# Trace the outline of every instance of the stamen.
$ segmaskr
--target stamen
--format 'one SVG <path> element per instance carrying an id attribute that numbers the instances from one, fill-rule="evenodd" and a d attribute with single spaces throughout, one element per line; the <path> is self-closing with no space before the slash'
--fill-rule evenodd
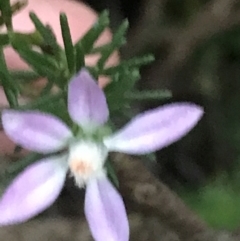
<path id="1" fill-rule="evenodd" d="M 87 175 L 94 171 L 93 170 L 92 166 L 87 162 L 82 160 L 76 159 L 75 160 L 71 160 L 70 163 L 70 168 L 73 173 L 76 173 L 80 175 Z"/>

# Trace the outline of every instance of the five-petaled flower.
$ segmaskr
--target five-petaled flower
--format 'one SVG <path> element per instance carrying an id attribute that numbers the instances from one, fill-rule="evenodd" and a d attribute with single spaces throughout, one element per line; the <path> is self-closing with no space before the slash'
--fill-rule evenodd
<path id="1" fill-rule="evenodd" d="M 97 139 L 92 135 L 108 121 L 109 111 L 104 93 L 90 75 L 86 69 L 82 69 L 69 83 L 68 90 L 68 111 L 71 118 L 77 125 L 79 131 L 73 133 L 67 125 L 55 116 L 37 111 L 27 111 L 5 110 L 2 115 L 2 120 L 5 133 L 16 143 L 29 150 L 44 154 L 52 153 L 63 150 L 67 151 L 44 158 L 32 164 L 16 177 L 0 199 L 0 226 L 9 225 L 23 222 L 35 216 L 51 205 L 57 198 L 63 186 L 68 170 L 75 179 L 76 184 L 80 187 L 86 186 L 85 205 L 85 214 L 95 241 L 129 241 L 129 228 L 127 216 L 124 204 L 120 195 L 107 177 L 104 166 L 109 150 L 131 154 L 146 154 L 166 146 L 178 140 L 194 127 L 203 114 L 202 108 L 190 103 L 180 103 L 170 104 L 138 115 L 120 131 L 110 135 L 103 135 Z"/>

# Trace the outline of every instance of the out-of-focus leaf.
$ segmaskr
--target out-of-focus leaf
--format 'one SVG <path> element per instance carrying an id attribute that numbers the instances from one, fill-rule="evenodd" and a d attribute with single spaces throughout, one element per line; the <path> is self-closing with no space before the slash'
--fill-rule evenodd
<path id="1" fill-rule="evenodd" d="M 17 86 L 15 85 L 13 80 L 7 68 L 2 48 L 0 48 L 0 83 L 3 87 L 5 94 L 9 104 L 11 107 L 15 107 L 18 106 L 18 102 L 17 97 L 18 93 Z"/>
<path id="2" fill-rule="evenodd" d="M 130 69 L 126 69 L 112 76 L 111 83 L 106 86 L 105 89 L 106 96 L 111 114 L 113 115 L 116 111 L 118 112 L 122 112 L 124 108 L 125 108 L 129 105 L 130 101 L 130 100 L 126 98 L 125 93 L 129 91 L 132 91 L 134 86 L 136 82 L 140 77 L 139 70 L 134 68 Z"/>
<path id="3" fill-rule="evenodd" d="M 106 44 L 94 47 L 91 51 L 90 54 L 102 53 L 103 52 L 107 50 L 111 45 L 111 43 L 108 43 Z M 126 44 L 126 39 L 122 39 L 122 43 L 119 45 L 121 46 L 125 44 Z"/>
<path id="4" fill-rule="evenodd" d="M 112 75 L 117 72 L 120 72 L 127 68 L 139 68 L 142 66 L 149 64 L 155 60 L 154 56 L 149 54 L 141 57 L 136 57 L 129 60 L 122 61 L 116 66 L 114 66 L 103 69 L 102 74 L 107 75 Z"/>
<path id="5" fill-rule="evenodd" d="M 23 45 L 18 46 L 14 45 L 15 49 L 24 60 L 41 76 L 43 77 L 47 77 L 48 79 L 52 79 L 52 80 L 56 78 L 56 73 L 60 72 L 59 71 L 57 67 L 57 64 L 54 58 L 51 58 L 50 56 L 42 54 L 38 52 L 31 49 L 30 47 L 26 46 L 21 46 Z"/>
<path id="6" fill-rule="evenodd" d="M 30 16 L 31 19 L 35 26 L 35 27 L 43 38 L 44 40 L 44 45 L 42 46 L 43 50 L 45 49 L 49 49 L 48 53 L 52 54 L 58 57 L 61 50 L 61 48 L 58 44 L 55 36 L 49 26 L 45 26 L 40 20 L 35 13 L 31 12 L 29 16 Z"/>
<path id="7" fill-rule="evenodd" d="M 66 57 L 69 71 L 71 75 L 74 74 L 75 70 L 75 51 L 73 45 L 72 39 L 71 37 L 70 30 L 67 17 L 65 14 L 61 14 L 60 17 L 61 28 L 63 41 L 64 42 L 65 52 Z"/>
<path id="8" fill-rule="evenodd" d="M 43 45 L 43 39 L 41 35 L 40 35 L 38 31 L 35 31 L 35 32 L 24 34 L 25 33 L 13 32 L 9 32 L 8 35 L 10 43 L 13 47 L 16 46 L 39 46 Z"/>
<path id="9" fill-rule="evenodd" d="M 27 82 L 35 80 L 41 76 L 37 73 L 33 71 L 10 71 L 10 75 L 12 76 L 12 79 L 17 80 L 21 80 L 23 82 Z"/>
<path id="10" fill-rule="evenodd" d="M 18 1 L 12 4 L 11 6 L 12 14 L 14 14 L 19 11 L 23 9 L 23 8 L 27 6 L 28 1 L 26 0 L 22 0 Z"/>
<path id="11" fill-rule="evenodd" d="M 149 100 L 162 100 L 167 98 L 171 98 L 172 96 L 171 92 L 167 90 L 153 90 L 149 91 L 130 91 L 126 92 L 125 97 L 126 98 L 130 100 L 144 101 Z"/>
<path id="12" fill-rule="evenodd" d="M 98 69 L 101 71 L 102 71 L 104 67 L 106 62 L 108 59 L 112 54 L 115 51 L 121 47 L 123 42 L 125 41 L 126 32 L 128 28 L 128 21 L 124 21 L 113 36 L 110 46 L 103 51 L 101 53 L 101 58 L 98 60 L 97 65 Z"/>
<path id="13" fill-rule="evenodd" d="M 109 26 L 109 16 L 108 11 L 103 11 L 105 12 L 101 13 L 97 21 L 91 29 L 77 42 L 75 46 L 79 44 L 81 45 L 83 49 L 85 54 L 89 54 L 93 48 L 94 44 L 99 37 L 103 32 L 105 29 L 105 28 Z"/>
<path id="14" fill-rule="evenodd" d="M 0 46 L 8 45 L 9 43 L 9 36 L 6 34 L 0 34 Z"/>
<path id="15" fill-rule="evenodd" d="M 76 71 L 80 70 L 81 68 L 85 66 L 85 64 L 84 51 L 82 46 L 80 42 L 79 44 L 75 45 L 75 50 L 76 54 L 75 57 Z"/>
<path id="16" fill-rule="evenodd" d="M 12 29 L 12 11 L 10 3 L 10 0 L 1 0 L 0 3 L 0 5 L 1 15 L 5 24 L 8 29 Z"/>

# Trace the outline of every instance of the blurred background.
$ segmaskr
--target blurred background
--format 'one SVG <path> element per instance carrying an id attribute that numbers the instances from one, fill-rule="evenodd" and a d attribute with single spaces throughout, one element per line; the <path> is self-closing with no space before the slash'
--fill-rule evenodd
<path id="1" fill-rule="evenodd" d="M 125 18 L 129 19 L 130 26 L 127 44 L 121 49 L 121 58 L 126 59 L 148 53 L 153 53 L 156 58 L 154 62 L 141 70 L 141 79 L 138 84 L 139 89 L 155 89 L 159 88 L 168 89 L 172 92 L 172 98 L 164 102 L 152 101 L 135 103 L 137 111 L 141 111 L 155 107 L 165 103 L 180 101 L 190 101 L 203 106 L 206 114 L 197 127 L 180 141 L 156 153 L 156 161 L 149 166 L 157 176 L 180 195 L 193 208 L 213 226 L 234 229 L 240 222 L 240 179 L 239 175 L 240 125 L 240 0 L 234 0 L 96 0 L 83 0 L 99 13 L 107 8 L 110 12 L 111 25 L 113 33 Z"/>

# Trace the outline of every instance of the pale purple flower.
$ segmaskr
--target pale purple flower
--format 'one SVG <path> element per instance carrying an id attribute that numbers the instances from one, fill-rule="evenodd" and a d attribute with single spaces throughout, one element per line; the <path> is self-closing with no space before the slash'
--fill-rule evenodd
<path id="1" fill-rule="evenodd" d="M 109 151 L 115 151 L 132 154 L 146 154 L 166 146 L 180 139 L 196 125 L 203 113 L 202 108 L 190 103 L 178 103 L 166 105 L 144 113 L 137 116 L 121 130 L 114 134 L 95 140 L 93 134 L 107 122 L 109 113 L 105 95 L 87 71 L 84 69 L 70 81 L 68 88 L 68 107 L 69 115 L 79 128 L 78 132 L 74 135 L 69 127 L 58 118 L 49 114 L 35 111 L 25 111 L 5 110 L 2 115 L 3 126 L 6 134 L 19 145 L 31 151 L 46 154 L 66 149 L 68 154 L 61 154 L 42 159 L 29 166 L 13 180 L 12 184 L 7 188 L 0 201 L 0 226 L 15 224 L 26 221 L 43 211 L 53 203 L 59 195 L 64 183 L 68 169 L 74 178 L 76 183 L 80 188 L 86 185 L 85 208 L 85 214 L 95 241 L 129 241 L 129 227 L 124 203 L 120 195 L 108 179 L 104 167 L 105 162 Z"/>

